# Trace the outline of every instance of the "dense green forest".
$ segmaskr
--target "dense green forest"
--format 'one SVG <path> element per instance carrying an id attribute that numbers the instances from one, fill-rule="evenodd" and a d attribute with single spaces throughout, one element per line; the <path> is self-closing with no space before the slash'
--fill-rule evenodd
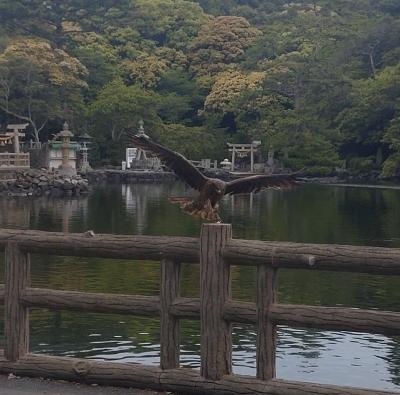
<path id="1" fill-rule="evenodd" d="M 99 2 L 84 0 L 0 0 L 0 124 L 17 120 L 29 123 L 32 139 L 45 140 L 60 129 L 63 121 L 67 119 L 76 135 L 85 131 L 94 136 L 93 155 L 98 164 L 120 163 L 126 144 L 124 130 L 137 128 L 138 120 L 144 118 L 147 134 L 194 159 L 227 157 L 225 142 L 248 142 L 261 139 L 264 155 L 270 152 L 287 167 L 294 169 L 305 167 L 319 175 L 345 169 L 354 174 L 374 173 L 386 177 L 400 175 L 400 0 L 298 0 L 293 3 L 283 0 L 106 0 Z"/>

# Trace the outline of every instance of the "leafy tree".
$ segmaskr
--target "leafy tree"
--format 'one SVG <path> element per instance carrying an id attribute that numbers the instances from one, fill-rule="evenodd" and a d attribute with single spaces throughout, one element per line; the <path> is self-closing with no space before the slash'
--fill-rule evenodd
<path id="1" fill-rule="evenodd" d="M 238 99 L 235 108 L 239 109 L 236 115 L 236 124 L 242 140 L 261 140 L 264 153 L 270 158 L 278 159 L 285 166 L 294 169 L 307 168 L 308 173 L 323 175 L 332 173 L 336 168 L 342 165 L 332 140 L 317 117 L 302 108 L 294 109 L 294 102 L 286 96 L 268 90 L 268 85 L 264 85 L 264 90 L 250 91 Z"/>
<path id="2" fill-rule="evenodd" d="M 191 78 L 187 71 L 174 69 L 170 70 L 163 74 L 157 86 L 157 90 L 162 96 L 162 101 L 160 105 L 160 115 L 164 121 L 173 123 L 182 122 L 189 125 L 198 126 L 200 122 L 198 114 L 204 104 L 204 100 L 207 92 L 201 89 L 196 80 Z"/>
<path id="3" fill-rule="evenodd" d="M 323 176 L 333 174 L 338 167 L 342 167 L 343 163 L 340 159 L 335 147 L 329 139 L 320 130 L 318 120 L 314 118 L 310 118 L 306 115 L 302 114 L 295 110 L 287 119 L 281 119 L 277 126 L 283 131 L 290 131 L 290 136 L 285 136 L 286 150 L 286 154 L 284 151 L 283 163 L 290 168 L 299 169 L 303 168 L 305 173 Z"/>
<path id="4" fill-rule="evenodd" d="M 367 80 L 355 82 L 351 94 L 351 103 L 339 116 L 340 124 L 339 128 L 344 137 L 344 143 L 347 148 L 347 153 L 354 155 L 357 151 L 376 156 L 376 163 L 379 167 L 382 161 L 382 156 L 387 149 L 383 138 L 387 129 L 396 115 L 396 111 L 400 98 L 400 65 L 385 68 L 374 77 Z"/>
<path id="5" fill-rule="evenodd" d="M 360 26 L 357 34 L 348 35 L 346 41 L 339 54 L 342 52 L 347 61 L 347 65 L 344 70 L 354 78 L 365 78 L 374 77 L 380 69 L 389 64 L 385 64 L 385 60 L 391 61 L 390 54 L 394 57 L 392 66 L 399 61 L 399 56 L 395 54 L 400 45 L 400 21 L 387 17 L 377 19 L 371 21 L 363 19 L 364 24 Z"/>
<path id="6" fill-rule="evenodd" d="M 68 119 L 71 115 L 65 110 L 74 108 L 76 104 L 81 103 L 81 90 L 86 88 L 87 84 L 84 80 L 87 74 L 87 70 L 77 59 L 70 56 L 65 52 L 59 49 L 53 49 L 50 44 L 44 41 L 32 39 L 19 39 L 11 41 L 0 56 L 0 110 L 10 117 L 29 123 L 33 130 L 35 139 L 39 142 L 39 135 L 49 120 L 56 118 Z"/>
<path id="7" fill-rule="evenodd" d="M 130 0 L 118 0 L 119 9 L 119 13 L 112 12 L 113 8 L 117 2 L 114 0 L 105 0 L 101 2 L 95 2 L 88 0 L 67 0 L 63 1 L 39 0 L 16 0 L 12 2 L 5 0 L 0 0 L 0 22 L 2 22 L 8 31 L 16 31 L 21 34 L 27 34 L 53 41 L 57 47 L 65 46 L 70 40 L 71 34 L 86 31 L 96 31 L 98 27 L 110 23 L 116 18 L 120 17 L 123 9 L 129 7 Z"/>
<path id="8" fill-rule="evenodd" d="M 400 176 L 400 116 L 399 115 L 390 122 L 389 126 L 386 130 L 384 137 L 385 142 L 389 143 L 389 147 L 391 151 L 389 156 L 386 160 L 383 165 L 383 169 L 382 173 L 384 177 Z M 396 113 L 400 114 L 400 109 L 398 104 Z"/>
<path id="9" fill-rule="evenodd" d="M 205 158 L 222 158 L 224 147 L 223 133 L 215 133 L 215 131 L 210 131 L 204 127 L 190 127 L 180 124 L 168 124 L 163 126 L 162 131 L 159 136 L 160 142 L 164 144 L 170 148 L 178 151 L 187 157 L 194 160 L 199 160 Z"/>
<path id="10" fill-rule="evenodd" d="M 161 78 L 157 86 L 157 90 L 164 93 L 171 92 L 175 93 L 180 96 L 186 96 L 190 97 L 196 103 L 202 103 L 205 95 L 197 83 L 196 80 L 190 77 L 189 73 L 184 70 L 169 70 L 161 76 Z"/>
<path id="11" fill-rule="evenodd" d="M 381 0 L 379 3 L 379 7 L 382 12 L 388 13 L 394 16 L 399 16 L 400 14 L 400 5 L 398 1 L 394 0 Z"/>
<path id="12" fill-rule="evenodd" d="M 154 88 L 157 84 L 161 78 L 161 75 L 169 69 L 165 60 L 161 58 L 147 54 L 143 54 L 132 61 L 126 61 L 122 62 L 121 67 L 124 74 L 127 75 L 128 79 L 144 88 Z"/>
<path id="13" fill-rule="evenodd" d="M 109 53 L 101 46 L 88 46 L 78 46 L 73 52 L 76 58 L 85 66 L 88 71 L 88 75 L 86 79 L 89 90 L 89 97 L 94 97 L 95 95 L 103 86 L 114 78 L 118 72 L 116 65 L 117 62 L 116 57 Z"/>
<path id="14" fill-rule="evenodd" d="M 139 85 L 126 86 L 121 78 L 117 78 L 106 85 L 99 93 L 96 99 L 89 106 L 89 117 L 92 125 L 91 129 L 99 145 L 101 157 L 110 159 L 111 161 L 118 162 L 123 155 L 124 144 L 124 133 L 128 130 L 136 129 L 138 124 L 139 120 L 144 119 L 149 130 L 151 130 L 153 136 L 157 137 L 161 126 L 161 122 L 157 114 L 159 102 L 159 98 L 157 94 L 143 90 Z"/>
<path id="15" fill-rule="evenodd" d="M 179 49 L 185 49 L 189 42 L 194 38 L 201 27 L 208 19 L 200 7 L 196 3 L 184 0 L 136 0 L 132 5 L 132 10 L 129 17 L 130 21 L 140 33 L 143 38 L 152 40 L 158 43 L 158 45 L 164 45 Z"/>
<path id="16" fill-rule="evenodd" d="M 400 60 L 400 9 L 397 0 L 299 0 L 295 2 L 279 0 L 106 0 L 99 2 L 80 0 L 51 1 L 47 0 L 0 0 L 0 122 L 8 122 L 10 118 L 28 119 L 37 138 L 42 138 L 67 118 L 76 129 L 88 123 L 95 135 L 102 158 L 121 159 L 124 142 L 121 136 L 125 127 L 135 127 L 139 117 L 144 117 L 148 131 L 157 138 L 168 138 L 173 146 L 199 158 L 204 146 L 211 150 L 208 140 L 219 144 L 223 136 L 234 141 L 262 140 L 264 149 L 284 163 L 295 167 L 307 165 L 328 172 L 345 160 L 356 171 L 383 171 L 384 175 L 398 174 L 399 153 L 398 138 L 399 97 L 398 68 Z M 196 149 L 189 150 L 191 138 Z"/>
<path id="17" fill-rule="evenodd" d="M 205 111 L 219 111 L 223 113 L 228 112 L 233 110 L 233 101 L 237 98 L 241 96 L 244 91 L 256 89 L 261 86 L 266 74 L 259 72 L 255 72 L 247 74 L 237 71 L 227 71 L 218 75 L 210 93 L 205 100 Z"/>
<path id="18" fill-rule="evenodd" d="M 211 20 L 208 24 L 204 25 L 190 47 L 190 58 L 191 70 L 198 75 L 214 75 L 222 71 L 226 70 L 229 65 L 237 63 L 244 54 L 245 50 L 250 47 L 261 33 L 258 29 L 252 27 L 246 19 L 241 17 L 226 16 L 222 16 Z"/>

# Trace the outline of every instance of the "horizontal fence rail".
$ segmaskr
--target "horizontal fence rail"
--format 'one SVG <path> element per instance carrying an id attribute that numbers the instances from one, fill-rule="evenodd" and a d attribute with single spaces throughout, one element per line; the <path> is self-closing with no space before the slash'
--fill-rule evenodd
<path id="1" fill-rule="evenodd" d="M 30 166 L 30 154 L 28 153 L 0 153 L 0 168 L 29 168 Z"/>
<path id="2" fill-rule="evenodd" d="M 222 255 L 230 264 L 239 265 L 254 265 L 264 264 L 276 268 L 286 268 L 351 272 L 379 274 L 400 274 L 400 249 L 375 247 L 275 242 L 230 239 L 222 251 Z M 191 263 L 199 263 L 200 255 L 199 251 L 200 245 L 198 239 L 187 237 L 158 237 L 152 236 L 96 235 L 90 232 L 82 234 L 67 234 L 55 232 L 10 230 L 0 229 L 0 249 L 4 250 L 7 243 L 11 241 L 17 242 L 21 249 L 26 252 L 57 255 L 125 259 L 150 260 L 158 261 L 165 258 L 177 259 L 182 262 Z"/>
<path id="3" fill-rule="evenodd" d="M 235 375 L 224 376 L 221 380 L 215 381 L 204 378 L 194 370 L 181 368 L 165 370 L 156 367 L 135 365 L 136 364 L 94 361 L 68 357 L 52 357 L 43 355 L 27 354 L 16 363 L 11 365 L 5 358 L 0 355 L 0 370 L 9 373 L 15 373 L 19 375 L 38 375 L 39 371 L 41 377 L 69 380 L 79 380 L 88 383 L 131 387 L 185 393 L 217 395 L 232 395 L 236 394 L 245 395 L 287 395 L 312 395 L 316 394 L 331 395 L 398 395 L 398 392 L 356 389 L 356 388 L 295 382 L 274 379 L 267 382 L 245 376 Z M 54 366 L 58 366 L 56 372 Z"/>
<path id="4" fill-rule="evenodd" d="M 190 263 L 199 262 L 199 243 L 198 239 L 186 237 L 159 237 L 137 236 L 111 235 L 97 235 L 92 232 L 87 232 L 83 234 L 68 234 L 57 232 L 29 231 L 30 230 L 19 231 L 2 229 L 0 232 L 0 249 L 5 249 L 7 243 L 12 242 L 18 243 L 19 248 L 23 251 L 33 253 L 66 256 L 73 256 L 107 258 L 117 259 L 148 260 L 159 261 L 165 258 L 179 259 L 181 262 Z"/>
<path id="5" fill-rule="evenodd" d="M 344 394 L 360 395 L 375 394 L 398 394 L 398 392 L 381 391 L 277 380 L 275 372 L 276 332 L 277 325 L 395 335 L 400 335 L 400 313 L 365 309 L 279 304 L 276 294 L 276 277 L 278 269 L 283 268 L 353 272 L 379 274 L 400 274 L 400 249 L 253 241 L 232 239 L 231 225 L 223 224 L 203 224 L 200 238 L 107 235 L 99 235 L 89 232 L 82 234 L 68 234 L 36 231 L 0 230 L 0 250 L 5 251 L 5 285 L 0 285 L 0 303 L 5 305 L 5 349 L 0 355 L 0 371 L 28 375 L 112 385 L 117 385 L 196 394 L 252 394 L 269 395 Z M 160 317 L 160 368 L 131 364 L 93 361 L 82 359 L 29 354 L 29 308 L 39 308 Z M 30 257 L 32 253 L 40 254 L 108 258 L 161 262 L 160 296 L 127 295 L 54 290 L 30 287 Z M 256 378 L 232 375 L 232 323 L 251 323 L 257 327 Z M 180 319 L 195 319 L 201 321 L 201 372 L 179 368 Z M 256 303 L 240 302 L 232 299 L 230 265 L 255 265 L 257 269 Z M 180 265 L 184 263 L 200 263 L 200 298 L 185 298 L 180 296 Z"/>
<path id="6" fill-rule="evenodd" d="M 232 240 L 224 250 L 223 255 L 231 264 L 244 265 L 255 265 L 264 264 L 276 268 L 287 268 L 366 273 L 386 275 L 395 274 L 400 274 L 400 249 L 377 247 L 353 246 L 340 245 L 310 244 L 279 242 L 273 242 L 246 240 Z"/>

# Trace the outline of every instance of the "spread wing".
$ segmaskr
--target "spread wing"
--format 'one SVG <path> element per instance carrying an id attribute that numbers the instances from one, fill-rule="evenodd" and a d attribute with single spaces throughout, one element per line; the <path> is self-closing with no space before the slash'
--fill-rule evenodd
<path id="1" fill-rule="evenodd" d="M 257 192 L 263 188 L 267 188 L 286 189 L 298 183 L 294 174 L 283 174 L 281 175 L 259 175 L 236 179 L 226 184 L 225 194 L 235 194 L 244 193 Z"/>
<path id="2" fill-rule="evenodd" d="M 155 154 L 164 162 L 166 166 L 172 170 L 192 188 L 199 190 L 204 186 L 208 178 L 205 176 L 196 168 L 182 155 L 171 150 L 156 143 L 150 139 L 142 136 L 137 136 L 130 132 L 128 132 L 130 140 L 135 146 L 144 150 L 153 152 Z"/>

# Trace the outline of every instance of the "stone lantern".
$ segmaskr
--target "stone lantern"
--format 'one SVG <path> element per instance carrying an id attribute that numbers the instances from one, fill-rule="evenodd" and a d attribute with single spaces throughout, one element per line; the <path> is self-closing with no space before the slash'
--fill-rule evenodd
<path id="1" fill-rule="evenodd" d="M 147 156 L 146 151 L 136 147 L 126 147 L 126 166 L 129 170 L 131 167 L 145 169 L 150 163 L 149 159 Z M 139 126 L 138 130 L 137 135 L 142 137 L 149 138 L 149 137 L 145 132 L 144 126 L 144 122 L 141 118 L 139 121 Z"/>
<path id="2" fill-rule="evenodd" d="M 63 130 L 57 134 L 57 138 L 60 138 L 62 142 L 62 164 L 58 168 L 59 173 L 65 176 L 71 176 L 76 174 L 76 170 L 69 164 L 69 155 L 71 147 L 71 137 L 73 137 L 73 133 L 69 130 L 69 126 L 67 122 L 64 122 L 63 126 Z"/>
<path id="3" fill-rule="evenodd" d="M 90 140 L 92 140 L 92 137 L 86 132 L 77 137 L 80 144 L 81 162 L 80 167 L 80 171 L 84 173 L 91 169 L 88 158 L 88 153 L 89 149 L 88 145 L 90 144 Z"/>
<path id="4" fill-rule="evenodd" d="M 231 166 L 232 164 L 227 158 L 225 159 L 224 160 L 220 162 L 220 164 L 222 168 L 222 169 L 227 170 L 231 170 Z"/>
<path id="5" fill-rule="evenodd" d="M 138 135 L 146 138 L 150 138 L 149 137 L 145 132 L 144 126 L 144 122 L 141 118 L 139 121 L 139 124 Z"/>

